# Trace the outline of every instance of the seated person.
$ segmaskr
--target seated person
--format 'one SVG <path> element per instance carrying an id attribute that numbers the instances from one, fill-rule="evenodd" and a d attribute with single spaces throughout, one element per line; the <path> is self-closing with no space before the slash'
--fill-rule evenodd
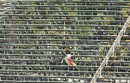
<path id="1" fill-rule="evenodd" d="M 71 61 L 71 56 L 72 56 L 68 48 L 65 48 L 64 51 L 65 56 L 66 55 L 64 59 L 63 58 L 63 63 L 64 61 L 67 65 L 76 66 L 75 62 L 72 60 Z"/>
<path id="2" fill-rule="evenodd" d="M 71 54 L 67 54 L 65 58 L 62 60 L 68 65 L 76 66 L 75 62 L 72 60 L 71 59 Z"/>

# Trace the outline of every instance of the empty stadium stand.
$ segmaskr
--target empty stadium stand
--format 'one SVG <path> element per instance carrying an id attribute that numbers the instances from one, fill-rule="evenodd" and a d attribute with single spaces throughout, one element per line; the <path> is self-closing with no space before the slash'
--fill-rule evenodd
<path id="1" fill-rule="evenodd" d="M 0 83 L 90 83 L 97 70 L 110 49 L 130 14 L 130 0 L 0 0 Z M 109 59 L 107 64 L 101 72 L 101 76 L 98 77 L 96 81 L 98 83 L 130 83 L 130 48 L 129 50 L 130 44 L 130 26 L 126 26 L 128 27 L 116 48 L 115 48 L 113 53 Z M 73 67 L 62 63 L 62 59 L 65 57 L 63 53 L 63 47 L 68 47 L 72 53 L 72 58 L 77 65 L 77 66 Z"/>

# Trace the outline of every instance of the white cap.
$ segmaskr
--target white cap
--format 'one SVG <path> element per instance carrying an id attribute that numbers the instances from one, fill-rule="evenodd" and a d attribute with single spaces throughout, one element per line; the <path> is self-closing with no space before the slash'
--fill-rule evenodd
<path id="1" fill-rule="evenodd" d="M 67 54 L 66 57 L 70 59 L 72 55 L 71 54 Z"/>

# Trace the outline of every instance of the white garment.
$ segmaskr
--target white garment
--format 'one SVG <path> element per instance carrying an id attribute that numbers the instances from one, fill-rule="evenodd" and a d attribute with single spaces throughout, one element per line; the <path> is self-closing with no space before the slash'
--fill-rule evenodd
<path id="1" fill-rule="evenodd" d="M 70 59 L 72 55 L 71 54 L 67 54 L 66 57 Z"/>

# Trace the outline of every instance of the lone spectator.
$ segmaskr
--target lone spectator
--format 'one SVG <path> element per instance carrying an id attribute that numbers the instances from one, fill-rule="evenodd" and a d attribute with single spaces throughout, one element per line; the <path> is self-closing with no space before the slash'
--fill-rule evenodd
<path id="1" fill-rule="evenodd" d="M 63 59 L 63 63 L 64 61 L 67 65 L 76 66 L 75 62 L 72 60 L 71 59 L 71 55 L 72 57 L 70 50 L 67 48 L 65 48 L 63 52 L 65 54 L 65 58 Z"/>

